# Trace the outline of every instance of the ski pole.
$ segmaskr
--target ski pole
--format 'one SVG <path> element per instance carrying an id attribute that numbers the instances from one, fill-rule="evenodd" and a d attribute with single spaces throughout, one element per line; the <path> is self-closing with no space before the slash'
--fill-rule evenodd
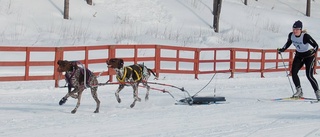
<path id="1" fill-rule="evenodd" d="M 283 56 L 282 56 L 281 52 L 279 53 L 283 63 L 287 76 L 291 89 L 293 94 L 294 94 L 294 90 L 292 86 L 291 81 L 289 77 L 289 74 L 287 70 L 286 66 L 284 62 Z"/>
<path id="2" fill-rule="evenodd" d="M 197 96 L 198 92 L 199 93 L 210 84 L 213 79 L 217 73 L 214 73 L 214 74 L 206 85 L 195 94 L 191 97 L 193 97 Z"/>

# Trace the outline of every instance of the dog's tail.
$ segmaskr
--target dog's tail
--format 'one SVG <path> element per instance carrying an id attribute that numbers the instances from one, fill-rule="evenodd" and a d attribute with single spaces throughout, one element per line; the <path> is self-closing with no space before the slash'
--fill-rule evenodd
<path id="1" fill-rule="evenodd" d="M 153 79 L 158 79 L 158 78 L 155 73 L 154 73 L 152 69 L 147 68 L 148 72 L 151 72 L 155 78 Z"/>

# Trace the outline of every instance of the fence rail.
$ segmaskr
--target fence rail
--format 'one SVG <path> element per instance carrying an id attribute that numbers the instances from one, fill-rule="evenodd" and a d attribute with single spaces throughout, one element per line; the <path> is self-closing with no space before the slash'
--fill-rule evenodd
<path id="1" fill-rule="evenodd" d="M 56 71 L 58 66 L 56 62 L 59 60 L 75 60 L 79 61 L 85 65 L 85 67 L 91 69 L 89 65 L 104 64 L 102 76 L 109 76 L 109 80 L 112 81 L 115 73 L 111 70 L 107 70 L 105 63 L 107 59 L 116 57 L 119 58 L 123 58 L 125 62 L 131 62 L 135 63 L 148 62 L 154 66 L 147 66 L 153 69 L 158 77 L 160 73 L 193 74 L 196 80 L 200 74 L 225 73 L 230 73 L 230 78 L 233 78 L 235 73 L 239 72 L 243 72 L 247 73 L 252 72 L 260 73 L 260 77 L 264 77 L 264 73 L 269 72 L 274 72 L 285 71 L 282 62 L 283 61 L 275 49 L 259 49 L 237 48 L 196 48 L 160 45 L 102 45 L 98 46 L 47 47 L 22 47 L 0 46 L 0 53 L 2 57 L 0 59 L 0 81 L 16 81 L 39 80 L 55 80 L 55 86 L 57 87 L 60 79 L 62 78 L 61 74 Z M 295 51 L 291 49 L 283 53 L 284 57 L 284 62 L 288 64 L 288 69 L 290 70 Z M 37 67 L 45 67 L 46 72 L 38 74 Z M 320 68 L 316 62 L 315 70 Z M 15 60 L 17 55 L 22 59 Z M 23 69 L 17 69 L 14 67 L 23 67 Z M 35 74 L 31 74 L 31 68 Z M 97 75 L 99 72 L 95 72 Z"/>

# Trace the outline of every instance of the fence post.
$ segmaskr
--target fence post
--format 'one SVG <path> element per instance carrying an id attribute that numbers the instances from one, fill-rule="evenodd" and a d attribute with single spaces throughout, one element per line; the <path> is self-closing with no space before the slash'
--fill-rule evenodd
<path id="1" fill-rule="evenodd" d="M 276 54 L 275 53 L 276 57 L 276 61 L 275 64 L 276 62 L 275 66 L 278 71 L 279 67 L 279 55 L 278 51 L 275 52 Z"/>
<path id="2" fill-rule="evenodd" d="M 201 49 L 197 48 L 195 51 L 194 58 L 194 67 L 195 79 L 198 79 L 198 75 L 200 71 L 199 68 L 200 64 L 199 66 L 200 53 Z"/>
<path id="3" fill-rule="evenodd" d="M 109 46 L 108 53 L 108 59 L 113 58 L 115 58 L 115 46 Z M 111 70 L 113 69 L 108 69 L 109 75 L 109 81 L 112 82 L 113 80 L 113 76 L 110 70 Z"/>
<path id="4" fill-rule="evenodd" d="M 261 78 L 264 78 L 264 74 L 265 62 L 265 51 L 263 50 L 261 50 L 261 65 L 260 63 L 261 67 L 260 65 Z"/>
<path id="5" fill-rule="evenodd" d="M 57 72 L 58 65 L 57 62 L 58 60 L 62 60 L 63 58 L 63 48 L 59 47 L 56 47 L 55 50 L 55 54 L 54 65 L 53 63 L 54 67 L 54 73 L 55 87 L 59 87 L 59 81 L 61 78 L 61 73 L 59 72 Z"/>
<path id="6" fill-rule="evenodd" d="M 134 45 L 134 64 L 137 64 L 138 60 L 137 62 L 138 58 L 137 60 L 138 56 L 138 50 L 137 45 Z"/>
<path id="7" fill-rule="evenodd" d="M 155 72 L 157 77 L 159 77 L 160 67 L 160 65 L 161 61 L 160 63 L 161 53 L 161 46 L 160 45 L 156 45 L 155 48 Z"/>
<path id="8" fill-rule="evenodd" d="M 246 72 L 248 73 L 250 69 L 250 63 L 251 59 L 250 61 L 251 52 L 250 49 L 247 49 L 247 67 Z"/>
<path id="9" fill-rule="evenodd" d="M 89 61 L 88 63 L 89 55 L 89 49 L 87 45 L 85 48 L 85 59 L 84 60 L 85 68 L 88 68 L 88 65 Z"/>
<path id="10" fill-rule="evenodd" d="M 30 48 L 28 47 L 26 47 L 26 54 L 25 69 L 25 78 L 23 79 L 28 80 L 29 79 L 29 75 L 30 65 Z"/>
<path id="11" fill-rule="evenodd" d="M 230 68 L 231 76 L 228 78 L 234 78 L 235 64 L 235 55 L 236 57 L 235 53 L 235 49 L 233 48 L 231 48 L 230 51 Z"/>
<path id="12" fill-rule="evenodd" d="M 180 53 L 180 50 L 178 48 L 176 51 L 176 60 L 177 58 L 176 63 L 176 71 L 180 70 L 179 69 Z"/>
<path id="13" fill-rule="evenodd" d="M 289 53 L 289 58 L 288 65 L 289 63 L 288 70 L 290 73 L 291 76 L 292 62 L 293 64 L 294 52 L 296 50 L 290 50 Z M 291 59 L 291 60 L 290 61 L 290 59 Z"/>
<path id="14" fill-rule="evenodd" d="M 214 64 L 213 68 L 214 66 L 214 71 L 216 74 L 216 68 L 217 64 L 216 66 L 217 62 L 217 49 L 214 49 L 214 61 L 213 66 Z"/>

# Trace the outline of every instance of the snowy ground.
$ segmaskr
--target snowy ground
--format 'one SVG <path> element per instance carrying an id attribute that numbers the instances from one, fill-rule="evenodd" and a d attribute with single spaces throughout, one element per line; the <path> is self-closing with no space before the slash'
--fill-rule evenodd
<path id="1" fill-rule="evenodd" d="M 228 79 L 228 74 L 218 74 L 210 84 L 203 91 L 199 93 L 199 96 L 206 96 L 213 95 L 213 89 L 216 88 L 216 95 L 225 97 L 227 101 L 218 104 L 189 106 L 187 105 L 175 105 L 175 100 L 167 94 L 162 93 L 158 91 L 151 91 L 150 100 L 137 103 L 134 108 L 128 107 L 132 101 L 132 95 L 131 88 L 127 87 L 121 93 L 122 103 L 118 104 L 114 96 L 114 92 L 118 86 L 114 85 L 103 86 L 99 87 L 99 97 L 101 101 L 101 105 L 100 114 L 93 113 L 95 107 L 95 103 L 91 97 L 89 90 L 84 93 L 82 103 L 76 114 L 70 113 L 77 101 L 71 98 L 63 107 L 58 105 L 59 100 L 66 94 L 66 89 L 58 88 L 53 87 L 53 81 L 22 82 L 0 82 L 0 103 L 2 104 L 0 108 L 0 136 L 12 137 L 31 136 L 52 136 L 56 137 L 63 136 L 73 137 L 98 136 L 104 137 L 109 136 L 146 136 L 150 137 L 161 136 L 165 137 L 182 136 L 193 136 L 206 137 L 218 136 L 229 137 L 268 136 L 281 137 L 286 136 L 309 137 L 320 136 L 320 109 L 319 104 L 312 104 L 308 102 L 282 102 L 268 101 L 271 99 L 291 96 L 292 92 L 286 77 L 269 76 L 269 78 L 248 78 L 251 77 Z M 172 84 L 179 87 L 183 87 L 193 95 L 209 82 L 210 77 L 204 77 L 200 80 L 185 79 L 185 80 L 167 76 L 167 79 L 155 81 L 162 83 Z M 304 91 L 306 97 L 314 97 L 311 87 L 304 75 L 301 78 Z M 165 87 L 152 85 L 152 87 L 168 90 L 172 92 L 176 99 L 180 99 L 184 98 L 184 94 L 178 90 Z M 140 89 L 140 97 L 144 98 L 145 89 Z M 319 79 L 319 74 L 315 77 Z"/>

